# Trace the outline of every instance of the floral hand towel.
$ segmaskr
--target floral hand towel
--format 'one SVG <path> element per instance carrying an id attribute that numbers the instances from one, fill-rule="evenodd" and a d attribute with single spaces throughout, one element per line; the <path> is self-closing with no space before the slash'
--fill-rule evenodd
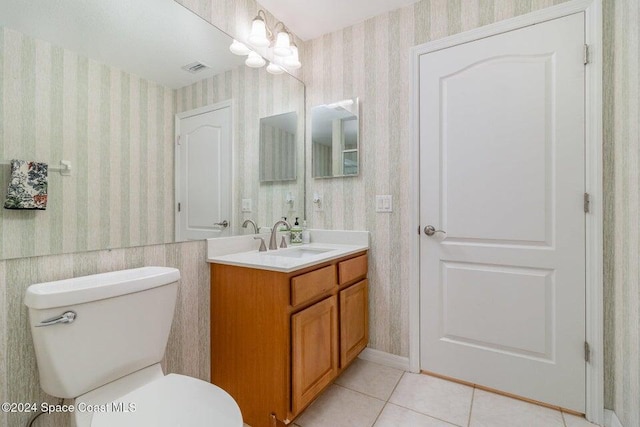
<path id="1" fill-rule="evenodd" d="M 34 162 L 30 162 L 22 160 L 11 160 L 11 178 L 4 207 L 6 209 L 32 209 L 45 210 L 47 203 L 48 171 L 48 166 L 46 163 Z"/>

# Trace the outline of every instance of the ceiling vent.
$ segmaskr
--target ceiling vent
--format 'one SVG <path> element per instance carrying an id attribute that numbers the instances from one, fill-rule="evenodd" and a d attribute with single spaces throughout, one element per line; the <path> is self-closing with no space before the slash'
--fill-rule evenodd
<path id="1" fill-rule="evenodd" d="M 195 74 L 209 68 L 209 67 L 199 62 L 193 62 L 195 63 L 188 64 L 182 67 L 180 67 L 184 70 L 193 74 Z"/>

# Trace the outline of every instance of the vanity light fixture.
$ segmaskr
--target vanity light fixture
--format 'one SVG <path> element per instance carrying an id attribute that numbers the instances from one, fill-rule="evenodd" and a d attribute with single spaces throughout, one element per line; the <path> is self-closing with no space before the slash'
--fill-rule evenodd
<path id="1" fill-rule="evenodd" d="M 254 51 L 251 51 L 248 55 L 247 59 L 246 59 L 245 63 L 248 67 L 255 68 L 259 68 L 265 65 L 266 63 L 265 59 Z"/>
<path id="2" fill-rule="evenodd" d="M 230 51 L 237 55 L 243 56 L 248 55 L 245 64 L 250 67 L 257 68 L 264 66 L 266 62 L 252 47 L 257 49 L 266 48 L 270 50 L 276 60 L 270 62 L 267 71 L 273 74 L 281 74 L 287 69 L 294 70 L 300 68 L 302 64 L 299 59 L 299 54 L 297 46 L 293 43 L 291 34 L 284 24 L 279 20 L 272 29 L 267 24 L 267 18 L 264 10 L 259 10 L 257 15 L 253 20 L 250 33 L 247 39 L 250 47 L 234 39 L 230 47 Z"/>
<path id="3" fill-rule="evenodd" d="M 285 57 L 293 55 L 289 33 L 284 31 L 282 31 L 277 34 L 276 41 L 274 48 L 274 54 L 278 56 Z"/>
<path id="4" fill-rule="evenodd" d="M 248 55 L 252 51 L 246 45 L 234 39 L 232 44 L 230 46 L 230 51 L 235 54 L 241 56 Z"/>
<path id="5" fill-rule="evenodd" d="M 248 38 L 249 43 L 257 47 L 266 47 L 270 45 L 270 42 L 268 32 L 271 33 L 267 28 L 266 23 L 266 15 L 263 10 L 259 10 L 257 15 L 254 19 L 252 23 L 252 27 L 251 32 Z"/>
<path id="6" fill-rule="evenodd" d="M 284 65 L 289 68 L 294 69 L 299 69 L 302 65 L 300 61 L 299 60 L 299 55 L 297 46 L 294 43 L 291 47 L 292 53 L 293 54 L 285 58 L 284 59 Z"/>
<path id="7" fill-rule="evenodd" d="M 269 73 L 276 75 L 284 73 L 285 70 L 279 65 L 272 62 L 270 62 L 266 69 Z"/>

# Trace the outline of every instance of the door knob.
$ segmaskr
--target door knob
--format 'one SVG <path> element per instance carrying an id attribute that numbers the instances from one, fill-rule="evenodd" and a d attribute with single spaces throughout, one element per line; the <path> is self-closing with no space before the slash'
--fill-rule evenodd
<path id="1" fill-rule="evenodd" d="M 214 223 L 214 225 L 223 227 L 224 228 L 228 227 L 229 226 L 229 222 L 227 220 L 223 220 L 223 221 L 218 223 Z"/>
<path id="2" fill-rule="evenodd" d="M 424 229 L 424 233 L 428 236 L 432 236 L 436 234 L 437 233 L 443 233 L 445 236 L 446 234 L 447 233 L 443 230 L 436 230 L 436 228 L 435 227 L 431 225 L 427 225 Z"/>

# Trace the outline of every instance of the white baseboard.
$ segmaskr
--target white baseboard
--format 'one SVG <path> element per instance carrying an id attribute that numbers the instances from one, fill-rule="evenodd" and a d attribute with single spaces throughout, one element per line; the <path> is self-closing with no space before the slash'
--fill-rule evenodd
<path id="1" fill-rule="evenodd" d="M 607 409 L 605 409 L 605 427 L 623 427 L 623 426 L 616 414 L 612 411 Z"/>
<path id="2" fill-rule="evenodd" d="M 369 348 L 366 348 L 360 353 L 359 358 L 372 362 L 387 366 L 393 368 L 408 371 L 410 370 L 409 358 L 391 354 L 386 352 Z"/>

